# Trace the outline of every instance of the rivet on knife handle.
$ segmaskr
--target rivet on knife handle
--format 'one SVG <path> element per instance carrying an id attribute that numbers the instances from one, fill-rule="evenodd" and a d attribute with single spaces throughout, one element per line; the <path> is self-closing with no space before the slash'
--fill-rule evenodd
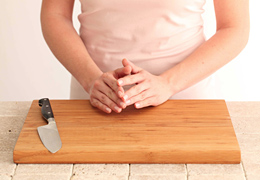
<path id="1" fill-rule="evenodd" d="M 40 99 L 39 102 L 39 106 L 43 107 L 41 108 L 42 116 L 47 120 L 50 118 L 54 118 L 54 117 L 50 103 L 49 99 L 47 98 L 42 98 L 44 99 Z"/>

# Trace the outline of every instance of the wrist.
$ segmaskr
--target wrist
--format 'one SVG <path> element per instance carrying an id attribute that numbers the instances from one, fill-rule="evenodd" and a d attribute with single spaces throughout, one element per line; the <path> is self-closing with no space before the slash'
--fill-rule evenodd
<path id="1" fill-rule="evenodd" d="M 174 79 L 172 74 L 166 71 L 167 72 L 162 73 L 164 74 L 159 75 L 164 79 L 168 86 L 171 93 L 171 97 L 172 96 L 177 93 L 178 93 L 178 87 L 176 83 L 174 83 Z"/>
<path id="2" fill-rule="evenodd" d="M 81 85 L 87 93 L 89 93 L 91 88 L 96 80 L 103 74 L 100 70 L 100 72 L 96 73 L 90 77 L 86 78 L 83 78 L 80 82 Z"/>

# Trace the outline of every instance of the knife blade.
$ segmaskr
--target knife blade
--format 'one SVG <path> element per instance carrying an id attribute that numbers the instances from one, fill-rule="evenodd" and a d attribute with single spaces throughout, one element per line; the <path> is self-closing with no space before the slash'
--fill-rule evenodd
<path id="1" fill-rule="evenodd" d="M 47 98 L 41 98 L 38 103 L 41 108 L 41 112 L 43 117 L 48 123 L 47 125 L 41 126 L 37 128 L 38 133 L 41 140 L 43 144 L 51 153 L 55 153 L 62 148 L 62 144 L 58 130 L 56 124 L 49 99 Z"/>

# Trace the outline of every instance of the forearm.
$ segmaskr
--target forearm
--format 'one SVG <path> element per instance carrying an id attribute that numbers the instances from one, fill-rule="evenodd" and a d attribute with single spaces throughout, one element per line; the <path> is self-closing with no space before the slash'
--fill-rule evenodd
<path id="1" fill-rule="evenodd" d="M 247 42 L 248 38 L 248 31 L 235 28 L 229 27 L 231 28 L 223 28 L 217 31 L 217 33 L 199 47 L 189 56 L 181 62 L 169 70 L 160 75 L 165 78 L 166 78 L 172 90 L 172 95 L 173 95 L 195 84 L 200 81 L 209 76 L 229 62 L 238 55 L 245 46 Z"/>
<path id="2" fill-rule="evenodd" d="M 98 78 L 102 73 L 101 71 L 93 61 L 90 56 L 85 47 L 84 44 L 74 28 L 71 20 L 61 15 L 57 14 L 50 14 L 42 12 L 41 17 L 42 31 L 45 39 L 48 45 L 52 52 L 55 56 L 61 63 L 79 82 L 83 86 L 86 91 L 89 91 L 90 85 L 92 81 Z"/>

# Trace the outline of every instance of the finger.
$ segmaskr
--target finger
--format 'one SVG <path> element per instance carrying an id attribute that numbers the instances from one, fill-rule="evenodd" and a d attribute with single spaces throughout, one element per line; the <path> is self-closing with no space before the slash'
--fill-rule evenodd
<path id="1" fill-rule="evenodd" d="M 116 79 L 118 79 L 126 76 L 131 74 L 132 69 L 130 65 L 128 65 L 125 67 L 119 68 L 114 71 L 114 75 Z M 120 86 L 119 86 L 117 94 L 120 98 L 122 98 L 124 93 L 124 89 Z"/>
<path id="2" fill-rule="evenodd" d="M 125 58 L 122 60 L 122 62 L 123 66 L 127 67 L 125 66 L 130 65 L 132 68 L 132 73 L 136 74 L 137 73 L 143 69 L 139 67 L 134 64 Z"/>
<path id="3" fill-rule="evenodd" d="M 126 105 L 115 93 L 105 82 L 101 81 L 98 81 L 100 82 L 94 84 L 94 90 L 91 94 L 91 97 L 94 96 L 92 97 L 96 98 L 96 94 L 102 93 L 110 99 L 119 106 L 123 108 L 127 107 L 126 106 Z M 102 102 L 103 102 L 101 98 L 100 100 L 100 96 L 98 99 Z"/>
<path id="4" fill-rule="evenodd" d="M 117 80 L 117 84 L 120 86 L 130 85 L 142 82 L 144 79 L 145 81 L 145 77 L 144 73 L 141 73 L 144 71 L 142 71 L 139 73 L 127 76 L 124 77 Z"/>
<path id="5" fill-rule="evenodd" d="M 143 91 L 140 93 L 134 96 L 133 96 L 127 100 L 126 101 L 126 105 L 128 106 L 134 104 L 138 102 L 140 102 L 152 96 L 148 93 L 150 92 L 146 90 L 144 91 Z"/>
<path id="6" fill-rule="evenodd" d="M 135 107 L 138 109 L 150 106 L 155 106 L 158 104 L 155 102 L 156 100 L 155 96 L 151 96 L 153 97 L 149 97 L 141 101 L 139 101 L 135 103 Z"/>
<path id="7" fill-rule="evenodd" d="M 103 87 L 100 89 L 100 93 L 101 92 L 104 94 L 115 103 L 119 106 L 123 108 L 127 107 L 126 106 L 126 104 L 120 99 L 122 98 L 119 98 L 116 94 L 111 88 L 107 86 L 108 85 L 104 83 Z"/>
<path id="8" fill-rule="evenodd" d="M 108 107 L 102 103 L 98 100 L 94 98 L 93 97 L 90 101 L 92 106 L 97 108 L 107 113 L 111 113 L 112 110 Z"/>
<path id="9" fill-rule="evenodd" d="M 124 95 L 124 91 L 123 87 L 119 86 L 118 87 L 117 80 L 118 79 L 114 79 L 116 78 L 112 76 L 114 75 L 108 73 L 104 73 L 102 76 L 102 78 L 105 83 L 106 84 L 118 95 L 116 96 L 122 97 L 123 93 Z"/>
<path id="10" fill-rule="evenodd" d="M 143 95 L 145 95 L 144 91 L 148 89 L 149 86 L 148 83 L 143 82 L 143 83 L 138 84 L 132 87 L 127 91 L 125 93 L 123 97 L 123 98 L 126 103 L 128 99 L 129 100 L 131 101 L 131 104 L 135 103 L 137 101 L 142 100 L 148 97 Z"/>
<path id="11" fill-rule="evenodd" d="M 118 107 L 116 103 L 115 105 L 115 102 L 114 102 L 104 94 L 102 92 L 98 91 L 96 91 L 94 95 L 93 93 L 93 97 L 92 95 L 93 98 L 98 100 L 99 101 L 103 104 L 105 105 L 114 111 L 118 113 L 122 111 L 122 108 Z"/>
<path id="12" fill-rule="evenodd" d="M 120 78 L 131 74 L 132 68 L 130 65 L 126 65 L 125 67 L 119 68 L 114 71 L 115 78 L 119 79 Z"/>

